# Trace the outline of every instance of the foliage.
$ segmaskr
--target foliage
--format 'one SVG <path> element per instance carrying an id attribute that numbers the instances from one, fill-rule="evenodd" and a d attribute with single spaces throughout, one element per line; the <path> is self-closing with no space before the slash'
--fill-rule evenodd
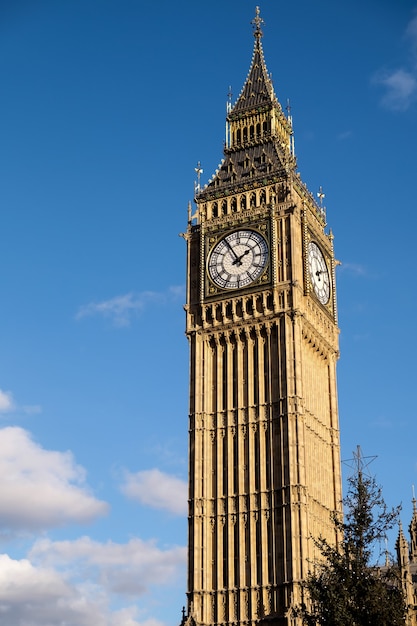
<path id="1" fill-rule="evenodd" d="M 315 542 L 322 556 L 321 560 L 309 574 L 304 584 L 306 602 L 301 605 L 296 612 L 307 626 L 396 626 L 405 624 L 405 604 L 397 567 L 388 565 L 381 568 L 370 564 L 377 543 L 386 537 L 386 533 L 397 521 L 400 507 L 388 510 L 381 491 L 374 478 L 364 475 L 361 467 L 358 462 L 358 471 L 349 481 L 348 493 L 343 502 L 345 510 L 344 520 L 338 515 L 333 516 L 334 529 L 339 541 L 335 546 L 322 537 Z"/>

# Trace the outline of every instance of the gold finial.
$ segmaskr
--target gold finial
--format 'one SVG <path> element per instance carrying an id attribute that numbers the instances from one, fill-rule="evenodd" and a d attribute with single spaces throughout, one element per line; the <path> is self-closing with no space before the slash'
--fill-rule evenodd
<path id="1" fill-rule="evenodd" d="M 254 35 L 257 39 L 261 38 L 263 34 L 261 29 L 261 25 L 264 24 L 264 20 L 260 17 L 260 10 L 259 6 L 256 6 L 256 13 L 255 17 L 251 22 L 253 26 L 254 30 Z"/>

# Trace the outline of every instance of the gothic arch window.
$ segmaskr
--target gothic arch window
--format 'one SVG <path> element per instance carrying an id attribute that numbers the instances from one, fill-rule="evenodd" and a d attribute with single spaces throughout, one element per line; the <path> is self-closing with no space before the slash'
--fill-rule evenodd
<path id="1" fill-rule="evenodd" d="M 246 196 L 244 195 L 242 195 L 240 201 L 240 207 L 242 211 L 246 209 Z"/>
<path id="2" fill-rule="evenodd" d="M 254 138 L 254 126 L 252 125 L 250 125 L 250 133 L 249 131 L 250 136 L 250 140 L 253 140 Z"/>
<path id="3" fill-rule="evenodd" d="M 263 300 L 261 296 L 258 296 L 256 299 L 255 303 L 256 307 L 256 311 L 261 314 L 264 312 L 263 305 Z"/>
<path id="4" fill-rule="evenodd" d="M 266 202 L 266 191 L 264 190 L 262 190 L 260 194 L 260 204 L 265 204 Z"/>
<path id="5" fill-rule="evenodd" d="M 246 126 L 243 129 L 243 142 L 246 142 L 248 137 L 248 130 Z"/>
<path id="6" fill-rule="evenodd" d="M 235 196 L 231 201 L 231 211 L 232 213 L 236 213 L 237 211 L 237 202 Z"/>
<path id="7" fill-rule="evenodd" d="M 214 202 L 212 206 L 212 216 L 214 217 L 218 217 L 218 207 L 217 202 Z"/>
<path id="8" fill-rule="evenodd" d="M 227 201 L 225 200 L 222 201 L 221 211 L 222 215 L 226 215 L 227 213 Z"/>
<path id="9" fill-rule="evenodd" d="M 252 192 L 250 196 L 250 206 L 251 208 L 255 208 L 256 204 L 256 193 L 254 192 Z"/>
<path id="10" fill-rule="evenodd" d="M 236 133 L 236 140 L 237 144 L 240 144 L 241 142 L 241 129 L 238 129 Z"/>
<path id="11" fill-rule="evenodd" d="M 259 123 L 257 123 L 256 128 L 256 134 L 258 138 L 261 134 L 261 124 Z"/>
<path id="12" fill-rule="evenodd" d="M 269 122 L 265 121 L 263 123 L 263 133 L 266 134 L 267 134 L 269 129 L 268 128 L 268 123 Z"/>

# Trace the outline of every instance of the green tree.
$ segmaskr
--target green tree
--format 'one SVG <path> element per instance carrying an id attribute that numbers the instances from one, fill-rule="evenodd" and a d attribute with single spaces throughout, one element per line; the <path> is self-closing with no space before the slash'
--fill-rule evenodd
<path id="1" fill-rule="evenodd" d="M 335 546 L 322 537 L 315 541 L 322 557 L 308 576 L 304 584 L 305 601 L 296 612 L 307 626 L 404 626 L 406 608 L 397 567 L 388 564 L 381 568 L 370 563 L 379 542 L 386 537 L 387 531 L 393 527 L 398 518 L 400 507 L 389 510 L 383 498 L 381 489 L 376 483 L 375 478 L 365 474 L 363 460 L 359 447 L 356 456 L 356 473 L 349 479 L 347 496 L 343 501 L 345 514 L 343 519 L 338 515 L 332 516 L 338 542 Z"/>

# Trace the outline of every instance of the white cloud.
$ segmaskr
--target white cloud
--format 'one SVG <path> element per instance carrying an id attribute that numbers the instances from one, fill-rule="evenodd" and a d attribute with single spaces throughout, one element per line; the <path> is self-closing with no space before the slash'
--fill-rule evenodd
<path id="1" fill-rule="evenodd" d="M 186 558 L 186 547 L 176 546 L 162 550 L 157 546 L 155 541 L 144 541 L 138 538 L 132 538 L 127 544 L 120 544 L 109 541 L 105 543 L 100 543 L 88 537 L 83 537 L 74 541 L 58 541 L 54 542 L 47 539 L 40 539 L 34 545 L 30 553 L 30 558 L 43 566 L 68 569 L 72 571 L 76 570 L 82 579 L 90 579 L 108 592 L 135 598 L 148 591 L 151 586 L 171 583 L 176 580 L 178 569 L 184 565 Z"/>
<path id="2" fill-rule="evenodd" d="M 76 319 L 80 319 L 97 315 L 109 318 L 115 326 L 122 327 L 129 326 L 132 316 L 136 315 L 140 312 L 150 303 L 166 304 L 169 299 L 176 299 L 184 294 L 184 288 L 181 286 L 171 286 L 166 293 L 146 291 L 136 294 L 132 292 L 99 302 L 92 302 L 80 307 L 76 315 Z"/>
<path id="3" fill-rule="evenodd" d="M 409 23 L 405 32 L 405 36 L 409 43 L 411 48 L 411 61 L 407 66 L 390 70 L 382 70 L 376 73 L 373 78 L 373 82 L 382 86 L 386 90 L 381 100 L 382 105 L 387 108 L 396 111 L 406 111 L 417 98 L 417 12 Z"/>
<path id="4" fill-rule="evenodd" d="M 140 605 L 140 598 L 146 594 L 147 598 L 154 584 L 155 601 L 160 603 L 161 585 L 169 585 L 178 581 L 179 571 L 185 577 L 186 548 L 176 546 L 162 550 L 153 541 L 145 542 L 135 538 L 125 544 L 99 543 L 86 536 L 77 540 L 55 542 L 48 539 L 37 540 L 26 559 L 15 560 L 6 554 L 0 555 L 0 623 L 10 626 L 55 626 L 59 623 L 74 626 L 164 626 L 161 622 L 148 615 Z M 136 604 L 130 603 L 133 596 Z"/>
<path id="5" fill-rule="evenodd" d="M 0 390 L 0 413 L 6 413 L 11 411 L 15 409 L 14 404 L 13 398 L 11 392 L 7 391 Z"/>
<path id="6" fill-rule="evenodd" d="M 123 493 L 131 499 L 136 500 L 143 504 L 160 509 L 164 509 L 177 515 L 185 515 L 187 512 L 187 483 L 180 479 L 171 475 L 164 473 L 157 469 L 153 469 L 132 473 L 126 472 L 125 481 L 121 488 Z"/>
<path id="7" fill-rule="evenodd" d="M 74 626 L 143 626 L 135 619 L 136 609 L 132 607 L 113 613 L 109 612 L 107 596 L 99 585 L 71 581 L 68 576 L 48 567 L 33 565 L 28 559 L 14 560 L 4 553 L 0 558 L 0 607 L 1 623 L 11 626 L 52 626 L 59 624 L 70 624 Z"/>
<path id="8" fill-rule="evenodd" d="M 91 495 L 85 485 L 85 470 L 76 464 L 71 453 L 46 450 L 32 440 L 28 432 L 18 427 L 0 428 L 0 529 L 4 532 L 19 530 L 36 530 L 65 525 L 69 523 L 86 523 L 101 515 L 107 514 L 108 505 Z"/>

